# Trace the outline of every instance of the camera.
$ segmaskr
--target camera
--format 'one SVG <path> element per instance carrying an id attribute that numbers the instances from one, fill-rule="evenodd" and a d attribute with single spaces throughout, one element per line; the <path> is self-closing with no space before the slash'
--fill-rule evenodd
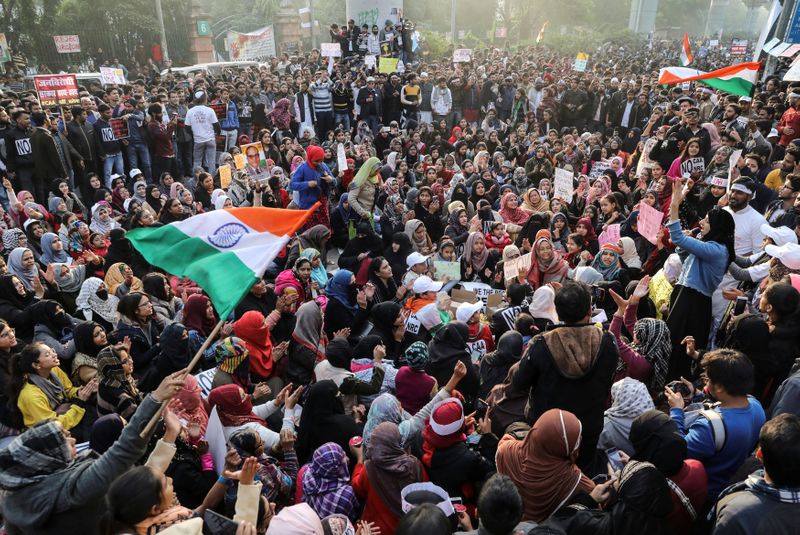
<path id="1" fill-rule="evenodd" d="M 691 394 L 689 387 L 681 381 L 678 380 L 670 382 L 665 386 L 670 389 L 674 392 L 679 393 L 685 400 L 689 398 Z M 656 402 L 658 404 L 667 403 L 667 398 L 665 392 L 661 392 L 658 396 Z"/>

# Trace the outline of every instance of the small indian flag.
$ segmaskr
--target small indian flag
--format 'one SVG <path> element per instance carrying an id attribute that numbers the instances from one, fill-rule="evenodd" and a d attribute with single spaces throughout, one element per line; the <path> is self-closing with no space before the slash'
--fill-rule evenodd
<path id="1" fill-rule="evenodd" d="M 760 62 L 747 62 L 734 65 L 710 72 L 705 72 L 683 67 L 667 67 L 660 70 L 658 84 L 671 85 L 687 82 L 696 81 L 729 93 L 748 97 L 752 92 L 757 79 L 760 66 Z"/>
<path id="2" fill-rule="evenodd" d="M 127 233 L 128 238 L 147 261 L 171 274 L 192 279 L 208 294 L 221 318 L 227 317 L 251 288 L 263 275 L 266 269 L 294 234 L 318 207 L 319 203 L 308 210 L 289 210 L 258 207 L 238 208 L 212 211 L 159 227 L 134 229 Z"/>
<path id="3" fill-rule="evenodd" d="M 545 21 L 540 31 L 537 36 L 536 40 L 536 44 L 539 44 L 544 38 L 546 27 L 548 26 L 549 22 L 550 21 Z"/>
<path id="4" fill-rule="evenodd" d="M 680 56 L 681 62 L 684 67 L 688 65 L 692 62 L 693 58 L 690 48 L 690 44 L 688 34 L 686 31 L 684 34 L 682 46 Z"/>

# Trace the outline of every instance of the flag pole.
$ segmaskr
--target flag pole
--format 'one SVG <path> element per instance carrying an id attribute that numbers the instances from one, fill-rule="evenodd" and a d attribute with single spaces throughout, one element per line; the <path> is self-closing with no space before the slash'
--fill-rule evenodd
<path id="1" fill-rule="evenodd" d="M 225 318 L 222 318 L 216 325 L 188 365 L 181 378 L 185 380 L 186 377 L 197 364 L 205 351 L 216 337 L 219 331 L 225 322 Z M 140 438 L 145 438 L 152 432 L 168 403 L 162 402 L 161 406 L 157 412 L 152 417 L 140 434 Z"/>

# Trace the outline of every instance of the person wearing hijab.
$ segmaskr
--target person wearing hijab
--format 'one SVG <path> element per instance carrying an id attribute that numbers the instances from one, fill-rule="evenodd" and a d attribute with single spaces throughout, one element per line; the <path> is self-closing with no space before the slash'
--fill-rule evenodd
<path id="1" fill-rule="evenodd" d="M 144 396 L 138 389 L 133 374 L 134 368 L 133 361 L 124 347 L 108 346 L 98 353 L 97 364 L 99 382 L 97 400 L 98 413 L 102 415 L 116 413 L 129 420 L 136 411 Z"/>
<path id="2" fill-rule="evenodd" d="M 472 361 L 467 343 L 469 336 L 469 327 L 465 322 L 456 320 L 448 323 L 436 332 L 429 345 L 430 357 L 426 366 L 426 372 L 437 380 L 439 384 L 446 384 L 458 362 L 462 362 L 466 366 L 467 372 L 459 385 L 459 390 L 469 401 L 477 394 L 479 385 L 479 374 Z"/>
<path id="3" fill-rule="evenodd" d="M 335 514 L 340 514 L 344 515 L 354 522 L 358 519 L 360 504 L 350 483 L 350 476 L 347 464 L 347 457 L 342 447 L 333 442 L 328 442 L 316 449 L 309 463 L 302 471 L 302 480 L 303 500 L 322 518 Z"/>
<path id="4" fill-rule="evenodd" d="M 226 441 L 236 431 L 242 429 L 249 429 L 257 433 L 261 438 L 265 451 L 272 451 L 280 442 L 280 435 L 268 428 L 265 420 L 275 413 L 281 410 L 282 400 L 276 399 L 269 402 L 254 406 L 250 397 L 243 388 L 236 384 L 226 384 L 212 389 L 207 398 L 210 409 L 216 408 Z M 286 404 L 281 425 L 283 429 L 294 431 L 294 422 L 292 418 L 294 411 L 293 396 L 285 396 Z"/>
<path id="5" fill-rule="evenodd" d="M 11 251 L 8 257 L 7 264 L 8 273 L 16 276 L 23 284 L 28 291 L 34 291 L 33 279 L 39 277 L 39 270 L 36 264 L 32 251 L 25 247 L 17 247 Z"/>
<path id="6" fill-rule="evenodd" d="M 199 430 L 199 437 L 205 436 L 206 430 L 208 423 L 208 404 L 206 400 L 202 398 L 201 389 L 194 375 L 188 374 L 185 379 L 183 388 L 180 391 L 170 402 L 168 407 L 172 413 L 179 418 L 186 421 L 189 427 L 196 425 Z"/>
<path id="7" fill-rule="evenodd" d="M 630 377 L 626 377 L 612 384 L 611 391 L 612 406 L 605 411 L 604 426 L 598 442 L 598 449 L 603 450 L 615 449 L 625 452 L 628 456 L 633 455 L 634 449 L 629 439 L 630 429 L 633 420 L 646 411 L 654 409 L 652 398 L 645 384 Z"/>
<path id="8" fill-rule="evenodd" d="M 127 422 L 122 417 L 115 413 L 112 413 L 101 417 L 96 420 L 92 426 L 90 435 L 89 446 L 91 450 L 98 454 L 103 454 L 118 440 Z"/>
<path id="9" fill-rule="evenodd" d="M 516 235 L 530 218 L 532 212 L 542 210 L 527 210 L 518 206 L 518 202 L 517 195 L 512 191 L 508 191 L 501 197 L 500 208 L 499 212 L 506 226 L 506 230 L 512 235 Z"/>
<path id="10" fill-rule="evenodd" d="M 559 323 L 558 315 L 554 304 L 555 296 L 555 292 L 552 287 L 547 284 L 536 289 L 532 296 L 528 310 L 534 321 L 534 326 L 537 333 L 544 333 L 548 326 Z"/>
<path id="11" fill-rule="evenodd" d="M 471 232 L 464 245 L 464 251 L 461 261 L 461 280 L 483 282 L 489 284 L 493 281 L 493 276 L 500 254 L 497 249 L 488 249 L 483 234 L 478 231 Z"/>
<path id="12" fill-rule="evenodd" d="M 267 400 L 259 398 L 264 390 L 263 386 L 257 393 L 256 386 L 252 381 L 249 369 L 249 353 L 243 340 L 234 336 L 230 336 L 219 341 L 214 347 L 214 356 L 217 367 L 212 384 L 212 388 L 230 384 L 235 384 L 241 387 L 245 392 L 250 394 L 253 404 L 258 404 Z"/>
<path id="13" fill-rule="evenodd" d="M 324 345 L 322 327 L 323 323 L 322 312 L 319 304 L 315 301 L 307 301 L 300 306 L 296 313 L 296 323 L 289 342 L 286 373 L 286 380 L 295 385 L 308 385 L 313 378 L 314 366 L 325 358 Z"/>
<path id="14" fill-rule="evenodd" d="M 369 318 L 372 303 L 368 296 L 369 286 L 363 292 L 364 301 L 359 301 L 358 292 L 355 283 L 355 275 L 347 269 L 339 269 L 329 281 L 325 291 L 328 301 L 326 309 L 325 333 L 328 339 L 332 339 L 337 331 L 349 327 L 352 336 L 358 336 Z"/>
<path id="15" fill-rule="evenodd" d="M 160 273 L 152 273 L 145 276 L 142 280 L 143 291 L 147 294 L 153 307 L 154 316 L 160 327 L 162 329 L 176 321 L 180 321 L 182 316 L 183 302 L 180 298 L 173 296 L 171 287 L 165 276 Z"/>
<path id="16" fill-rule="evenodd" d="M 531 257 L 531 266 L 527 274 L 527 282 L 535 289 L 552 282 L 562 283 L 567 277 L 569 267 L 565 260 L 560 257 L 556 252 L 551 240 L 546 236 L 541 236 L 534 242 Z"/>
<path id="17" fill-rule="evenodd" d="M 408 236 L 411 242 L 413 251 L 418 252 L 424 255 L 430 254 L 433 250 L 433 244 L 431 239 L 423 222 L 417 219 L 411 219 L 405 223 L 404 233 Z"/>
<path id="18" fill-rule="evenodd" d="M 339 257 L 338 262 L 339 267 L 359 274 L 359 281 L 361 284 L 365 283 L 369 273 L 368 267 L 371 261 L 382 253 L 383 243 L 379 236 L 374 231 L 372 226 L 368 220 L 362 220 L 357 223 L 355 235 L 348 241 Z"/>
<path id="19" fill-rule="evenodd" d="M 649 410 L 634 419 L 630 427 L 629 439 L 634 450 L 631 456 L 632 460 L 652 463 L 668 480 L 672 497 L 672 511 L 669 516 L 669 523 L 677 533 L 688 533 L 698 516 L 702 514 L 706 500 L 708 480 L 705 468 L 701 461 L 687 458 L 687 444 L 685 438 L 669 415 L 657 410 Z"/>
<path id="20" fill-rule="evenodd" d="M 37 317 L 38 309 L 36 305 L 45 294 L 38 295 L 36 292 L 27 290 L 18 276 L 7 273 L 0 276 L 0 317 L 6 320 L 11 327 L 15 329 L 18 337 L 23 340 L 30 340 L 33 335 L 33 330 Z"/>
<path id="21" fill-rule="evenodd" d="M 592 263 L 592 267 L 602 276 L 604 281 L 609 282 L 619 281 L 623 289 L 630 281 L 627 272 L 623 270 L 620 262 L 620 258 L 623 250 L 618 244 L 607 243 L 602 245 L 598 255 L 596 255 Z"/>
<path id="22" fill-rule="evenodd" d="M 340 198 L 336 208 L 331 214 L 331 223 L 332 235 L 331 242 L 337 247 L 344 247 L 350 237 L 351 222 L 356 220 L 358 216 L 349 204 L 348 193 L 343 193 Z"/>
<path id="23" fill-rule="evenodd" d="M 401 492 L 407 485 L 427 481 L 427 476 L 419 459 L 407 453 L 403 448 L 398 425 L 392 422 L 384 421 L 373 429 L 369 446 L 364 447 L 368 460 L 359 459 L 353 471 L 352 485 L 358 497 L 365 504 L 361 519 L 372 523 L 384 533 L 393 533 L 404 512 L 402 508 Z"/>
<path id="24" fill-rule="evenodd" d="M 587 245 L 587 248 L 592 255 L 596 255 L 599 250 L 598 236 L 597 235 L 593 224 L 591 218 L 587 217 L 582 217 L 576 222 L 575 232 L 581 235 Z"/>
<path id="25" fill-rule="evenodd" d="M 363 349 L 357 345 L 352 351 L 346 338 L 342 337 L 333 338 L 328 344 L 325 350 L 326 359 L 318 363 L 313 370 L 316 381 L 327 380 L 332 380 L 337 386 L 341 395 L 346 414 L 351 414 L 359 396 L 373 396 L 378 394 L 382 386 L 385 373 L 385 369 L 382 363 L 383 349 L 379 344 L 380 339 L 376 336 L 368 336 L 361 339 L 359 343 L 364 345 L 373 344 L 371 349 L 367 349 L 368 356 L 373 361 L 371 379 L 367 381 L 359 379 L 352 371 L 352 361 L 354 354 L 362 357 L 355 351 Z"/>
<path id="26" fill-rule="evenodd" d="M 403 276 L 406 272 L 408 268 L 407 263 L 408 256 L 413 252 L 413 248 L 411 239 L 408 235 L 401 231 L 392 235 L 391 242 L 384 250 L 383 255 L 390 264 L 392 268 L 393 275 L 396 283 L 400 284 Z"/>
<path id="27" fill-rule="evenodd" d="M 324 151 L 321 147 L 310 144 L 306 151 L 306 161 L 297 168 L 291 175 L 291 190 L 294 194 L 293 202 L 301 209 L 308 209 L 319 201 L 324 205 L 316 210 L 305 227 L 310 228 L 320 223 L 329 229 L 330 225 L 327 203 L 331 188 L 336 184 L 332 173 L 324 161 Z"/>
<path id="28" fill-rule="evenodd" d="M 38 304 L 35 322 L 33 340 L 42 342 L 55 351 L 58 357 L 66 362 L 71 361 L 75 353 L 74 329 L 78 321 L 66 313 L 62 305 L 54 300 L 45 299 Z"/>
<path id="29" fill-rule="evenodd" d="M 523 201 L 521 207 L 521 209 L 531 213 L 540 213 L 549 211 L 549 202 L 541 194 L 537 188 L 530 188 L 522 195 Z"/>
<path id="30" fill-rule="evenodd" d="M 97 365 L 97 359 L 101 350 L 108 346 L 108 341 L 106 336 L 106 332 L 100 324 L 91 321 L 87 321 L 77 325 L 74 330 L 74 336 L 76 351 L 71 366 L 71 379 L 73 384 L 84 385 L 88 383 L 97 376 L 98 372 Z"/>
<path id="31" fill-rule="evenodd" d="M 349 448 L 348 442 L 352 437 L 361 435 L 361 426 L 350 417 L 345 414 L 344 406 L 341 399 L 338 395 L 339 390 L 333 380 L 323 380 L 315 383 L 308 387 L 297 437 L 296 449 L 299 461 L 301 464 L 309 461 L 314 451 L 320 446 L 329 442 L 333 442 L 344 448 Z"/>
<path id="32" fill-rule="evenodd" d="M 497 471 L 511 478 L 522 495 L 524 509 L 522 519 L 542 523 L 579 492 L 591 492 L 595 485 L 580 469 L 576 464 L 582 433 L 581 423 L 573 413 L 559 409 L 550 409 L 540 416 L 522 441 L 511 434 L 504 435 L 498 444 L 496 457 Z"/>
<path id="33" fill-rule="evenodd" d="M 39 261 L 45 266 L 55 263 L 71 264 L 73 260 L 65 250 L 60 238 L 57 234 L 51 233 L 45 233 L 41 239 L 42 254 Z"/>
<path id="34" fill-rule="evenodd" d="M 120 228 L 120 224 L 111 217 L 112 213 L 112 210 L 110 205 L 104 201 L 100 201 L 92 207 L 92 219 L 89 227 L 91 231 L 98 233 L 106 237 L 114 228 Z"/>
<path id="35" fill-rule="evenodd" d="M 133 272 L 129 266 L 121 262 L 110 265 L 106 273 L 104 282 L 110 295 L 120 298 L 131 292 L 141 292 L 143 289 L 142 281 L 138 278 L 134 276 Z"/>
<path id="36" fill-rule="evenodd" d="M 359 218 L 369 220 L 371 223 L 373 219 L 373 212 L 377 199 L 378 188 L 380 181 L 380 171 L 381 163 L 379 159 L 375 157 L 370 157 L 359 169 L 348 191 L 348 202 L 351 209 L 355 211 Z"/>
<path id="37" fill-rule="evenodd" d="M 592 498 L 598 506 L 604 505 L 603 509 L 582 507 L 578 510 L 571 507 L 564 507 L 554 514 L 555 523 L 568 533 L 591 533 L 599 535 L 607 535 L 629 533 L 646 533 L 650 535 L 666 535 L 672 532 L 667 520 L 672 508 L 670 489 L 665 478 L 650 462 L 630 461 L 623 468 L 617 481 L 613 482 L 616 492 L 613 500 L 602 500 L 600 496 L 601 492 L 593 493 Z"/>
<path id="38" fill-rule="evenodd" d="M 641 272 L 642 263 L 638 253 L 635 241 L 633 238 L 624 235 L 620 240 L 623 251 L 620 257 L 626 268 L 630 279 L 638 279 Z"/>
<path id="39" fill-rule="evenodd" d="M 310 260 L 304 257 L 300 256 L 295 261 L 290 268 L 279 273 L 275 280 L 274 294 L 278 297 L 284 296 L 295 295 L 296 299 L 289 307 L 290 310 L 295 310 L 297 306 L 307 301 L 312 299 L 313 291 L 320 291 L 319 287 L 315 287 L 315 282 L 312 281 L 311 274 L 312 269 Z"/>
<path id="40" fill-rule="evenodd" d="M 196 293 L 189 296 L 183 307 L 180 321 L 188 331 L 190 352 L 196 352 L 213 330 L 217 322 L 213 307 L 210 300 L 206 295 Z"/>
<path id="41" fill-rule="evenodd" d="M 323 263 L 327 263 L 327 243 L 331 238 L 331 230 L 323 225 L 319 224 L 308 229 L 299 234 L 296 241 L 290 246 L 287 255 L 286 266 L 292 266 L 302 251 L 308 248 L 313 248 L 319 251 L 321 255 Z"/>
<path id="42" fill-rule="evenodd" d="M 316 283 L 318 288 L 324 288 L 327 284 L 329 278 L 324 266 L 322 263 L 321 255 L 319 251 L 313 248 L 308 248 L 301 253 L 301 257 L 307 259 L 311 264 L 311 280 Z"/>
<path id="43" fill-rule="evenodd" d="M 478 390 L 478 397 L 485 400 L 491 390 L 498 384 L 502 383 L 506 377 L 511 366 L 520 360 L 523 352 L 523 339 L 521 334 L 516 331 L 508 331 L 499 338 L 496 349 L 488 354 L 480 361 L 479 366 L 480 386 Z"/>
<path id="44" fill-rule="evenodd" d="M 267 382 L 273 392 L 277 393 L 282 387 L 284 382 L 276 375 L 275 364 L 283 355 L 283 351 L 273 346 L 270 331 L 275 324 L 278 312 L 274 311 L 265 318 L 261 312 L 251 310 L 243 314 L 233 325 L 233 334 L 243 341 L 249 353 L 250 373 L 256 380 Z"/>
<path id="45" fill-rule="evenodd" d="M 152 271 L 149 264 L 133 246 L 129 239 L 125 236 L 125 230 L 118 228 L 111 231 L 109 235 L 109 239 L 110 243 L 105 258 L 105 266 L 112 266 L 106 269 L 110 271 L 114 264 L 121 263 L 128 265 L 136 277 L 141 277 Z M 111 291 L 112 295 L 115 292 Z"/>
<path id="46" fill-rule="evenodd" d="M 469 220 L 466 209 L 462 208 L 456 208 L 450 212 L 447 225 L 444 232 L 447 237 L 451 240 L 456 247 L 456 253 L 459 257 L 463 252 L 464 244 L 467 240 L 470 234 Z"/>

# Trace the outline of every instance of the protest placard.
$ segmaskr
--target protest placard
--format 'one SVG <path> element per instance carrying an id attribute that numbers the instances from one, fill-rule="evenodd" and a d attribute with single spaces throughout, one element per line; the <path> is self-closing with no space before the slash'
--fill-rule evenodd
<path id="1" fill-rule="evenodd" d="M 266 167 L 266 157 L 264 156 L 262 142 L 255 142 L 249 144 L 241 145 L 240 148 L 242 154 L 246 160 L 242 168 L 247 167 L 247 171 L 250 172 Z M 239 169 L 238 164 L 236 169 Z"/>
<path id="2" fill-rule="evenodd" d="M 532 262 L 531 252 L 514 259 L 510 260 L 504 262 L 504 275 L 506 282 L 516 279 L 518 277 L 520 269 L 523 269 L 527 273 L 530 269 Z"/>
<path id="3" fill-rule="evenodd" d="M 239 170 L 244 169 L 244 168 L 246 164 L 246 160 L 244 154 L 238 153 L 233 156 L 234 160 L 234 165 L 237 170 Z"/>
<path id="4" fill-rule="evenodd" d="M 585 72 L 588 62 L 589 54 L 580 52 L 576 56 L 573 66 L 573 70 L 580 72 Z"/>
<path id="5" fill-rule="evenodd" d="M 553 196 L 561 199 L 567 202 L 571 202 L 573 197 L 573 173 L 564 169 L 556 168 L 554 178 L 554 191 Z"/>
<path id="6" fill-rule="evenodd" d="M 113 132 L 114 136 L 117 140 L 122 139 L 128 138 L 129 136 L 128 124 L 126 119 L 116 118 L 112 118 L 109 122 Z"/>
<path id="7" fill-rule="evenodd" d="M 680 164 L 680 171 L 681 177 L 691 177 L 691 175 L 698 172 L 702 173 L 705 168 L 704 157 L 691 157 L 688 158 Z"/>
<path id="8" fill-rule="evenodd" d="M 9 49 L 5 33 L 0 33 L 0 64 L 11 60 L 10 49 Z"/>
<path id="9" fill-rule="evenodd" d="M 399 58 L 391 58 L 381 57 L 379 65 L 379 73 L 391 74 L 397 71 L 398 61 L 399 63 Z"/>
<path id="10" fill-rule="evenodd" d="M 737 164 L 743 152 L 741 148 L 732 153 L 729 157 L 729 171 L 727 191 L 730 192 L 733 181 L 740 177 L 740 173 Z"/>
<path id="11" fill-rule="evenodd" d="M 480 282 L 463 282 L 462 286 L 466 291 L 474 292 L 478 298 L 482 300 L 485 306 L 486 306 L 489 301 L 489 296 L 497 294 L 501 294 L 505 292 L 505 290 L 492 288 L 490 285 Z"/>
<path id="12" fill-rule="evenodd" d="M 621 238 L 620 234 L 621 224 L 612 224 L 607 226 L 606 230 L 603 231 L 598 238 L 598 243 L 601 245 L 610 243 L 613 244 L 618 244 Z"/>
<path id="13" fill-rule="evenodd" d="M 103 84 L 107 84 L 112 85 L 117 84 L 121 85 L 126 83 L 126 79 L 123 70 L 118 68 L 106 67 L 100 67 L 100 71 Z"/>
<path id="14" fill-rule="evenodd" d="M 48 75 L 34 76 L 34 85 L 38 94 L 40 102 L 43 107 L 52 106 L 58 106 L 80 104 L 80 99 L 77 80 L 75 74 L 58 74 L 56 75 Z"/>
<path id="15" fill-rule="evenodd" d="M 232 172 L 230 164 L 225 164 L 218 168 L 220 180 L 220 187 L 223 189 L 228 189 L 231 183 L 232 179 Z"/>
<path id="16" fill-rule="evenodd" d="M 208 105 L 215 113 L 219 122 L 226 118 L 227 104 L 222 102 L 213 102 Z"/>
<path id="17" fill-rule="evenodd" d="M 643 202 L 639 202 L 639 213 L 637 223 L 637 232 L 654 245 L 657 243 L 657 235 L 660 230 L 663 219 L 663 212 L 652 207 Z"/>
<path id="18" fill-rule="evenodd" d="M 373 69 L 375 69 L 376 65 L 376 56 L 374 55 L 369 55 L 369 54 L 364 57 L 364 63 L 365 67 Z"/>
<path id="19" fill-rule="evenodd" d="M 340 43 L 320 43 L 320 55 L 323 57 L 342 57 L 342 52 Z"/>
<path id="20" fill-rule="evenodd" d="M 449 281 L 460 281 L 461 279 L 460 262 L 452 262 L 435 260 L 433 263 L 436 277 L 439 281 L 445 276 L 449 277 Z"/>
<path id="21" fill-rule="evenodd" d="M 339 143 L 337 149 L 337 161 L 338 167 L 340 172 L 343 172 L 348 169 L 348 167 L 345 149 L 343 143 Z"/>
<path id="22" fill-rule="evenodd" d="M 456 49 L 453 53 L 453 62 L 456 63 L 471 62 L 472 49 Z"/>
<path id="23" fill-rule="evenodd" d="M 81 52 L 80 41 L 78 35 L 55 35 L 53 38 L 57 52 L 61 54 L 66 53 L 77 53 Z"/>

